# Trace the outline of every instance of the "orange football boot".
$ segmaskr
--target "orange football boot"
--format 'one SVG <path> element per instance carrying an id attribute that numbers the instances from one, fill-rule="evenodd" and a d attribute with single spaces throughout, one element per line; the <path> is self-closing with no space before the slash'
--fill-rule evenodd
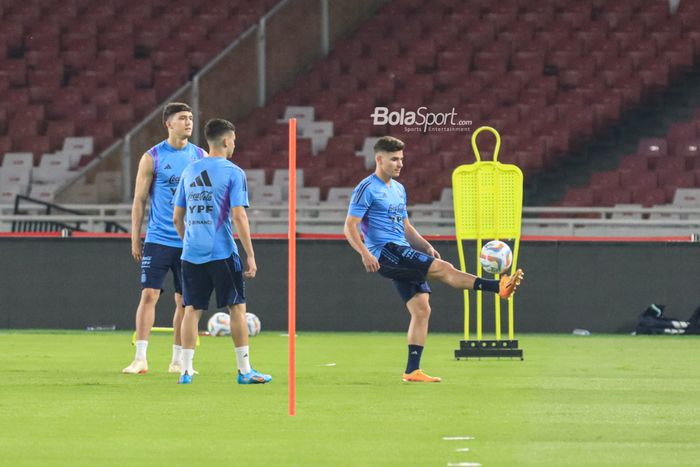
<path id="1" fill-rule="evenodd" d="M 417 369 L 412 372 L 407 374 L 403 373 L 403 382 L 441 382 L 441 378 L 429 376 L 420 369 Z"/>

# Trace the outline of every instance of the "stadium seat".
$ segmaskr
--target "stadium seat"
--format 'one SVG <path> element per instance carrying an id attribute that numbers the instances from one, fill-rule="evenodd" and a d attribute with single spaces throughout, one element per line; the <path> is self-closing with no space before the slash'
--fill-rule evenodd
<path id="1" fill-rule="evenodd" d="M 0 168 L 0 186 L 5 187 L 11 186 L 14 187 L 19 187 L 18 194 L 26 195 L 27 193 L 30 182 L 30 172 L 21 168 Z"/>
<path id="2" fill-rule="evenodd" d="M 630 204 L 632 201 L 632 196 L 631 192 L 627 189 L 620 188 L 622 189 L 598 190 L 597 193 L 599 197 L 599 202 L 595 203 L 603 206 L 614 206 L 620 204 Z"/>
<path id="3" fill-rule="evenodd" d="M 20 185 L 14 185 L 10 184 L 0 183 L 0 205 L 9 205 L 14 204 L 17 195 L 27 195 L 26 188 L 24 191 Z"/>
<path id="4" fill-rule="evenodd" d="M 59 185 L 54 183 L 52 184 L 39 184 L 33 183 L 30 185 L 29 196 L 30 198 L 47 203 L 52 203 L 54 200 L 55 194 L 59 187 Z"/>
<path id="5" fill-rule="evenodd" d="M 92 137 L 68 137 L 64 140 L 62 149 L 66 152 L 76 152 L 82 155 L 90 155 L 94 152 L 93 141 L 94 141 Z"/>
<path id="6" fill-rule="evenodd" d="M 265 173 L 265 169 L 246 169 L 245 171 L 247 182 L 249 187 L 254 186 L 262 186 L 266 184 Z"/>
<path id="7" fill-rule="evenodd" d="M 700 207 L 700 188 L 692 188 L 688 189 L 680 188 L 676 190 L 672 200 L 672 204 L 676 206 L 685 207 Z"/>
<path id="8" fill-rule="evenodd" d="M 35 167 L 32 171 L 32 183 L 39 184 L 52 184 L 63 185 L 70 177 L 68 170 L 62 170 L 61 168 L 52 166 L 46 166 L 42 167 Z"/>

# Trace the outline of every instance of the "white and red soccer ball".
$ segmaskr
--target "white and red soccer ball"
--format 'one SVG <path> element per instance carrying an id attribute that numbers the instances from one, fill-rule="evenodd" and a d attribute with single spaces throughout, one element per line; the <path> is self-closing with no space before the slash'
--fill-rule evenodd
<path id="1" fill-rule="evenodd" d="M 501 274 L 506 271 L 511 267 L 513 259 L 513 255 L 509 246 L 503 242 L 496 239 L 485 244 L 482 248 L 480 254 L 480 263 L 485 272 L 492 274 Z"/>

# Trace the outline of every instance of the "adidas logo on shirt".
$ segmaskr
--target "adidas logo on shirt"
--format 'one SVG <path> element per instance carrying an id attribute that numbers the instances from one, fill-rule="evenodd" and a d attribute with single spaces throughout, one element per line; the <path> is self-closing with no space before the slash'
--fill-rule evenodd
<path id="1" fill-rule="evenodd" d="M 190 184 L 190 188 L 191 187 L 201 186 L 212 187 L 212 184 L 209 178 L 208 174 L 206 170 L 205 170 L 200 173 L 200 175 L 195 178 L 195 181 Z"/>
<path id="2" fill-rule="evenodd" d="M 171 165 L 169 164 L 167 164 L 164 168 L 164 170 L 168 170 L 172 169 Z"/>

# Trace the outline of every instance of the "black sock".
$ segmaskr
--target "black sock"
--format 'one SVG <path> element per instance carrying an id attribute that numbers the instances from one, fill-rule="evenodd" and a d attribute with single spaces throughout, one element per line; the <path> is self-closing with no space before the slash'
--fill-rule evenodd
<path id="1" fill-rule="evenodd" d="M 495 293 L 499 293 L 499 280 L 493 280 L 485 279 L 477 277 L 474 284 L 474 290 L 480 290 L 487 291 Z"/>
<path id="2" fill-rule="evenodd" d="M 408 374 L 420 368 L 420 361 L 422 353 L 424 347 L 419 345 L 408 345 L 408 361 L 406 371 L 405 373 Z"/>

